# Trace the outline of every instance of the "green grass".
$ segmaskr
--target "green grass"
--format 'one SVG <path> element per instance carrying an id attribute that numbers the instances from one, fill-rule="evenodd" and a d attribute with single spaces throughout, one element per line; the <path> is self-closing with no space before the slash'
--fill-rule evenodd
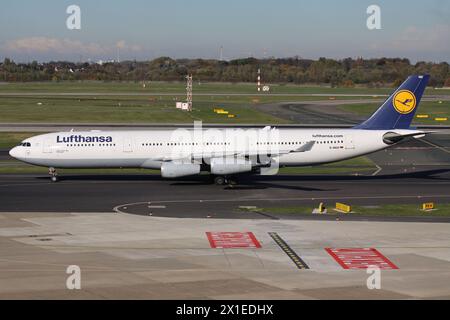
<path id="1" fill-rule="evenodd" d="M 38 134 L 39 133 L 21 132 L 14 132 L 12 133 L 0 132 L 0 149 L 9 149 L 17 145 L 22 141 L 27 138 Z"/>
<path id="2" fill-rule="evenodd" d="M 442 122 L 435 121 L 434 118 L 439 117 L 446 117 L 450 119 L 450 101 L 443 101 L 440 104 L 439 101 L 425 101 L 420 103 L 419 109 L 417 110 L 416 114 L 428 114 L 429 118 L 427 119 L 415 118 L 413 123 L 422 124 L 449 124 L 450 120 Z M 349 112 L 364 116 L 368 116 L 372 114 L 379 106 L 379 104 L 348 104 L 350 105 L 341 106 L 337 107 L 343 110 Z"/>
<path id="3" fill-rule="evenodd" d="M 0 122 L 62 123 L 68 122 L 73 123 L 103 122 L 120 123 L 191 123 L 195 120 L 201 120 L 207 123 L 287 123 L 287 121 L 256 110 L 251 97 L 221 97 L 221 99 L 214 97 L 200 97 L 196 98 L 193 112 L 182 111 L 175 108 L 175 97 L 164 96 L 151 98 L 147 97 L 24 97 L 0 97 Z M 237 118 L 229 118 L 225 115 L 218 115 L 212 111 L 217 107 L 222 107 L 235 114 Z M 259 102 L 264 103 L 273 100 L 269 98 L 263 99 L 259 98 Z"/>
<path id="4" fill-rule="evenodd" d="M 294 97 L 265 94 L 258 95 L 253 84 L 207 83 L 195 84 L 194 93 L 221 93 L 225 95 L 221 96 L 208 95 L 200 96 L 194 94 L 194 109 L 191 113 L 175 109 L 175 101 L 185 100 L 184 90 L 185 84 L 174 82 L 153 82 L 144 89 L 140 83 L 130 82 L 88 82 L 49 82 L 27 83 L 9 83 L 0 85 L 0 93 L 18 93 L 14 96 L 0 96 L 0 122 L 5 123 L 12 122 L 21 123 L 25 122 L 36 123 L 106 123 L 191 123 L 195 120 L 201 120 L 206 123 L 228 123 L 232 124 L 261 123 L 283 124 L 291 121 L 261 112 L 255 108 L 255 104 L 292 101 Z M 321 93 L 330 94 L 369 94 L 376 98 L 380 94 L 391 93 L 391 88 L 379 89 L 357 88 L 333 88 L 316 86 L 274 85 L 272 93 L 290 94 L 294 93 L 307 94 Z M 344 110 L 368 116 L 379 104 L 341 106 Z M 442 104 L 424 103 L 424 108 L 434 115 L 447 115 L 450 101 Z M 232 118 L 212 112 L 215 107 L 225 108 L 237 116 Z M 295 101 L 328 100 L 329 97 L 302 96 L 295 97 Z M 24 96 L 20 93 L 34 94 L 38 92 L 49 93 L 44 96 Z M 338 96 L 334 99 L 357 99 L 360 97 Z M 76 95 L 82 92 L 94 93 L 94 96 Z M 55 94 L 65 92 L 71 93 L 71 96 L 59 96 Z M 246 95 L 240 96 L 226 95 L 227 93 L 241 93 Z M 132 96 L 131 93 L 144 93 L 149 95 Z M 103 93 L 115 93 L 119 96 L 107 96 Z M 156 95 L 160 92 L 169 93 L 169 96 Z M 420 123 L 429 123 L 433 120 L 420 120 Z M 441 95 L 444 90 L 437 90 Z"/>
<path id="5" fill-rule="evenodd" d="M 352 206 L 352 212 L 344 215 L 357 216 L 401 216 L 405 217 L 410 216 L 416 216 L 420 217 L 431 216 L 450 216 L 450 204 L 443 204 L 435 203 L 436 210 L 426 212 L 421 210 L 421 203 L 416 204 L 399 204 L 375 206 Z M 281 214 L 304 215 L 312 215 L 313 206 L 298 206 L 296 207 L 267 207 L 252 209 L 239 209 L 239 210 L 260 212 L 270 214 Z M 333 210 L 334 203 L 328 205 L 327 208 L 328 214 L 337 214 L 341 215 L 344 213 L 339 213 Z"/>
<path id="6" fill-rule="evenodd" d="M 0 122 L 7 123 L 14 122 L 18 123 L 27 122 L 63 123 L 68 122 L 73 123 L 104 122 L 119 123 L 188 123 L 198 119 L 208 123 L 271 123 L 276 124 L 289 123 L 289 121 L 259 111 L 255 108 L 255 104 L 259 104 L 291 101 L 293 97 L 265 96 L 195 96 L 193 113 L 175 109 L 175 101 L 181 101 L 186 98 L 182 95 L 164 96 L 97 96 L 93 97 L 79 96 L 0 96 Z M 212 111 L 217 107 L 222 107 L 235 114 L 237 118 L 228 118 L 224 115 L 218 115 Z M 295 97 L 297 101 L 319 100 L 329 98 L 309 97 Z M 346 97 L 336 97 L 341 100 Z M 358 97 L 350 97 L 354 99 Z"/>

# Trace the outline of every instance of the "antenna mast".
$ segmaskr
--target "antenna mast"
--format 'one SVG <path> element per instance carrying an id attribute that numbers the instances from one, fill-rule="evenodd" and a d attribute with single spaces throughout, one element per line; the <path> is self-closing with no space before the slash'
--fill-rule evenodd
<path id="1" fill-rule="evenodd" d="M 192 78 L 193 80 L 192 74 L 186 76 L 187 82 L 186 90 L 187 92 L 187 99 L 186 101 L 188 105 L 188 111 L 192 111 L 192 95 L 193 83 Z"/>

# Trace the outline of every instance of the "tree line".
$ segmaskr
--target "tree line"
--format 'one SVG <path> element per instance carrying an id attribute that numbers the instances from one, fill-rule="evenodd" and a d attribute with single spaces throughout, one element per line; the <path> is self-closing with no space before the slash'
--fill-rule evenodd
<path id="1" fill-rule="evenodd" d="M 406 58 L 379 58 L 375 59 L 349 58 L 338 60 L 323 58 L 317 60 L 303 59 L 298 57 L 286 58 L 272 58 L 264 59 L 248 58 L 225 61 L 210 59 L 173 59 L 169 57 L 162 57 L 149 61 L 130 61 L 99 63 L 56 61 L 41 63 L 35 61 L 28 63 L 16 63 L 7 57 L 0 65 L 0 81 L 13 82 L 48 81 L 62 81 L 66 80 L 77 81 L 91 80 L 106 81 L 184 81 L 186 74 L 192 74 L 197 81 L 236 82 L 256 82 L 257 69 L 261 70 L 263 83 L 327 84 L 334 86 L 346 86 L 363 85 L 376 87 L 390 85 L 397 85 L 405 79 L 410 74 L 431 74 L 430 85 L 439 87 L 443 86 L 450 87 L 450 68 L 447 62 L 438 63 L 426 62 L 421 61 L 413 64 Z"/>

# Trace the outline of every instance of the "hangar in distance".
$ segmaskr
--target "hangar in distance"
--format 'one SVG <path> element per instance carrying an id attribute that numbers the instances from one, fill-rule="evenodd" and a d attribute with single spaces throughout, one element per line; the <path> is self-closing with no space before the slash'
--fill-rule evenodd
<path id="1" fill-rule="evenodd" d="M 335 162 L 356 157 L 385 149 L 409 137 L 421 137 L 431 132 L 420 131 L 410 127 L 429 79 L 429 75 L 412 75 L 406 79 L 369 119 L 351 129 L 282 129 L 267 127 L 261 129 L 247 128 L 238 129 L 216 128 L 204 129 L 196 126 L 192 129 L 179 129 L 128 131 L 108 131 L 60 132 L 38 135 L 24 140 L 17 146 L 10 150 L 10 155 L 18 160 L 34 165 L 48 167 L 52 181 L 57 181 L 57 168 L 144 168 L 161 170 L 162 177 L 173 178 L 195 175 L 204 170 L 214 176 L 217 184 L 227 183 L 240 173 L 275 174 L 279 167 L 298 166 L 309 166 Z"/>

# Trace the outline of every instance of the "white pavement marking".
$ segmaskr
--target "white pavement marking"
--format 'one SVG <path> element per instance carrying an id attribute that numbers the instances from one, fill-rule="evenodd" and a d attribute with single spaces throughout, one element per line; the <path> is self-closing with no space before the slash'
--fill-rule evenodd
<path id="1" fill-rule="evenodd" d="M 302 197 L 294 198 L 262 198 L 254 199 L 256 198 L 240 199 L 198 199 L 176 200 L 152 200 L 151 203 L 193 203 L 216 202 L 247 202 L 270 201 L 295 201 L 318 200 L 332 200 L 336 199 L 347 200 L 370 199 L 411 199 L 434 198 L 450 198 L 450 194 L 446 194 L 444 195 L 403 195 L 381 196 L 354 196 L 350 197 L 346 196 L 326 197 L 310 197 L 300 198 Z M 120 213 L 127 213 L 120 210 L 122 208 L 131 206 L 136 205 L 148 204 L 151 202 L 138 202 L 132 203 L 119 205 L 113 208 L 113 211 Z"/>
<path id="2" fill-rule="evenodd" d="M 125 209 L 130 206 L 141 205 L 145 204 L 149 206 L 150 206 L 152 202 L 146 201 L 148 202 L 139 202 L 123 204 L 117 206 L 113 208 L 113 211 L 118 213 L 127 214 L 126 212 L 120 210 L 120 208 L 124 208 Z"/>
<path id="3" fill-rule="evenodd" d="M 377 169 L 373 174 L 372 172 L 372 176 L 376 176 L 379 172 L 381 172 L 382 169 L 378 164 L 374 163 L 377 168 Z"/>
<path id="4" fill-rule="evenodd" d="M 441 149 L 439 150 L 443 151 L 447 153 L 450 153 L 450 151 L 445 148 L 435 144 L 423 139 L 420 139 L 421 141 L 426 143 L 434 147 L 434 148 Z"/>

